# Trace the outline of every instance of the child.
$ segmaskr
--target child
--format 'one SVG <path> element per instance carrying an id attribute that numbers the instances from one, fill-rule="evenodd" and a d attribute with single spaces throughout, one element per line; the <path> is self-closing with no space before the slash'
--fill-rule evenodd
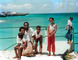
<path id="1" fill-rule="evenodd" d="M 47 30 L 48 38 L 48 45 L 47 50 L 49 51 L 48 56 L 52 55 L 51 54 L 51 45 L 52 47 L 53 56 L 55 56 L 55 35 L 57 28 L 57 26 L 54 22 L 54 18 L 50 17 L 52 18 L 49 18 L 50 23 Z"/>
<path id="2" fill-rule="evenodd" d="M 23 34 L 22 33 L 18 33 L 18 37 L 21 42 L 22 42 L 23 36 Z M 23 46 L 23 43 L 20 43 L 20 47 Z"/>
<path id="3" fill-rule="evenodd" d="M 25 34 L 19 33 L 18 32 L 18 36 L 19 40 L 23 43 L 20 43 L 20 47 L 23 47 L 24 50 L 26 47 L 27 41 L 25 42 L 23 42 L 23 35 Z M 24 47 L 24 45 L 25 45 L 25 46 Z"/>
<path id="4" fill-rule="evenodd" d="M 15 52 L 16 56 L 16 57 L 13 58 L 19 58 L 20 54 L 19 48 L 20 50 L 23 45 L 22 40 L 23 42 L 22 38 L 23 40 L 23 34 L 22 33 L 18 33 L 17 40 L 17 44 L 18 42 L 17 46 L 14 47 Z M 17 52 L 18 49 L 18 54 Z"/>
<path id="5" fill-rule="evenodd" d="M 35 30 L 33 34 L 32 35 L 32 39 L 33 37 L 32 42 L 33 47 L 34 45 L 33 44 L 35 39 L 35 49 L 36 55 L 38 53 L 37 46 L 39 40 L 40 45 L 40 49 L 39 50 L 41 55 L 42 53 L 42 35 L 41 28 L 42 27 L 38 26 L 36 28 L 36 32 Z"/>
<path id="6" fill-rule="evenodd" d="M 17 46 L 14 47 L 14 49 L 16 56 L 13 58 L 17 58 L 21 59 L 22 51 L 25 46 L 26 46 L 26 42 L 29 41 L 30 41 L 28 35 L 25 34 L 25 28 L 24 27 L 20 27 L 19 32 L 20 30 L 20 32 L 17 37 L 17 44 L 18 42 Z M 18 54 L 17 52 L 18 49 Z"/>

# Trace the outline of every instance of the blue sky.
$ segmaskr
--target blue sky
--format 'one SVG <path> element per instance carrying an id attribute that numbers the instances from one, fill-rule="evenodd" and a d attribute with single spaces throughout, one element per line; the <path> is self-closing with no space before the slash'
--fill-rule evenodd
<path id="1" fill-rule="evenodd" d="M 0 11 L 9 11 L 16 12 L 29 13 L 65 13 L 78 12 L 78 8 L 77 10 L 78 6 L 78 0 L 0 0 Z"/>

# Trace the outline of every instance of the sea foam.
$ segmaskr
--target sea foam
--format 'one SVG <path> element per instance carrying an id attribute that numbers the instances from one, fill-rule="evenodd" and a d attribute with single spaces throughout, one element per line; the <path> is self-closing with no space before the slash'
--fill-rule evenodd
<path id="1" fill-rule="evenodd" d="M 0 20 L 0 23 L 6 22 L 4 20 Z"/>

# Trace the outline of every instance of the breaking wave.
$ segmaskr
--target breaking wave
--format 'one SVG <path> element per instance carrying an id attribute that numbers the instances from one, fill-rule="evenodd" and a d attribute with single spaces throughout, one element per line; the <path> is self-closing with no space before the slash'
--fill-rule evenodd
<path id="1" fill-rule="evenodd" d="M 4 20 L 0 20 L 0 23 L 6 22 Z"/>

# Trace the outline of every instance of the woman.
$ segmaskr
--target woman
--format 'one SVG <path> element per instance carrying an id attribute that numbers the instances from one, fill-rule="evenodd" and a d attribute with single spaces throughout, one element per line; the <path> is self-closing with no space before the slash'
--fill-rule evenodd
<path id="1" fill-rule="evenodd" d="M 50 17 L 49 19 L 50 23 L 47 30 L 48 38 L 48 45 L 47 50 L 49 51 L 48 56 L 52 55 L 51 54 L 51 46 L 52 44 L 52 48 L 53 56 L 55 56 L 55 35 L 57 28 L 57 26 L 54 22 L 54 18 Z"/>
<path id="2" fill-rule="evenodd" d="M 71 44 L 72 36 L 72 31 L 71 33 L 72 27 L 72 22 L 73 18 L 71 16 L 69 21 L 68 19 L 67 27 L 68 25 L 68 32 L 67 32 L 65 37 L 68 39 L 67 44 Z"/>

